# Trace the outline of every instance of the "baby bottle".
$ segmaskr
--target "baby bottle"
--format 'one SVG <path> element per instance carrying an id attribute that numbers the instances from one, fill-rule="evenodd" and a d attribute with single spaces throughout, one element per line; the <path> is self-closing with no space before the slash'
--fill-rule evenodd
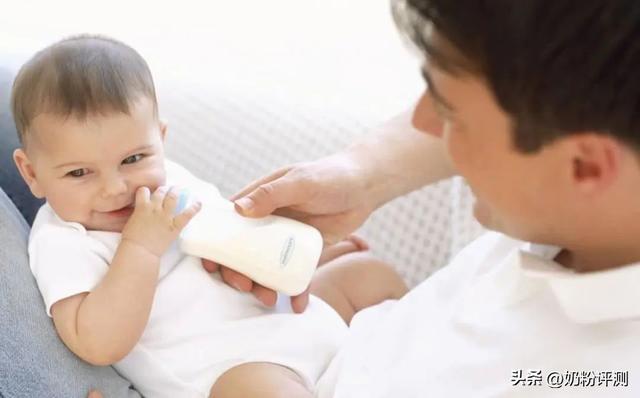
<path id="1" fill-rule="evenodd" d="M 317 229 L 298 221 L 275 215 L 269 215 L 263 218 L 246 218 L 237 213 L 232 202 L 223 198 L 216 190 L 203 195 L 197 195 L 197 199 L 202 203 L 201 209 L 181 232 L 178 241 L 181 250 L 187 254 L 213 261 L 236 271 L 264 286 L 289 295 L 298 295 L 307 288 L 316 269 L 323 246 L 322 236 Z M 180 194 L 176 211 L 182 211 L 195 197 L 194 193 L 183 190 Z"/>

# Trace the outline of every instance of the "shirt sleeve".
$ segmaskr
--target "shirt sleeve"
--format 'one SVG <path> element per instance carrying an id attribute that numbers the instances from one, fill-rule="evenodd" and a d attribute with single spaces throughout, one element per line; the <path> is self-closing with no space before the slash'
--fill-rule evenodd
<path id="1" fill-rule="evenodd" d="M 35 278 L 45 304 L 47 314 L 51 316 L 50 307 L 58 301 L 83 292 L 90 292 L 98 284 L 108 271 L 109 261 L 101 251 L 98 243 L 88 237 L 85 232 L 60 226 L 45 226 L 29 241 L 30 268 Z"/>

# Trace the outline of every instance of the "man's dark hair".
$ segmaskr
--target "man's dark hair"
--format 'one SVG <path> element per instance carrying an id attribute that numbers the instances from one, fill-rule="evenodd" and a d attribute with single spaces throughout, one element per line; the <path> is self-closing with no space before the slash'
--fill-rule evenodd
<path id="1" fill-rule="evenodd" d="M 79 35 L 62 40 L 40 51 L 21 68 L 13 84 L 11 106 L 20 141 L 24 145 L 29 126 L 35 117 L 42 113 L 51 113 L 65 117 L 72 116 L 82 120 L 89 115 L 119 112 L 129 114 L 132 103 L 144 97 L 152 100 L 157 115 L 157 101 L 153 80 L 147 64 L 141 56 L 132 48 L 114 39 L 95 35 Z"/>
<path id="2" fill-rule="evenodd" d="M 516 148 L 524 152 L 534 152 L 558 137 L 580 132 L 593 131 L 610 135 L 640 150 L 640 0 L 398 0 L 393 7 L 396 22 L 431 62 L 454 74 L 467 73 L 485 78 L 499 104 L 512 118 Z M 432 42 L 431 28 L 458 54 L 455 58 L 438 48 Z"/>

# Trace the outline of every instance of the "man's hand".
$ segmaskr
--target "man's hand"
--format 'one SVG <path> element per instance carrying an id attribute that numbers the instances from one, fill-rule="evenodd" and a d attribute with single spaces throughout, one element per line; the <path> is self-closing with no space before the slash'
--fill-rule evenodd
<path id="1" fill-rule="evenodd" d="M 88 395 L 87 398 L 103 398 L 103 396 L 99 391 L 95 390 L 91 390 Z"/>
<path id="2" fill-rule="evenodd" d="M 217 264 L 206 259 L 202 259 L 203 267 L 209 272 L 220 272 L 222 279 L 228 284 L 243 292 L 250 292 L 260 301 L 267 306 L 271 306 L 275 305 L 277 298 L 277 292 L 256 283 L 247 277 L 229 268 Z M 368 243 L 358 237 L 353 235 L 348 238 L 334 245 L 329 246 L 324 249 L 319 260 L 319 266 L 340 256 L 355 251 L 364 251 L 369 249 Z M 302 313 L 308 304 L 309 296 L 309 290 L 291 298 L 292 309 L 297 313 Z"/>
<path id="3" fill-rule="evenodd" d="M 248 217 L 262 217 L 272 213 L 298 220 L 315 227 L 321 232 L 326 246 L 330 246 L 342 240 L 364 223 L 371 213 L 378 205 L 368 193 L 366 178 L 360 166 L 348 153 L 341 153 L 315 161 L 288 166 L 250 184 L 230 199 L 235 201 L 237 212 Z M 203 266 L 209 272 L 219 271 L 224 281 L 242 292 L 250 292 L 264 304 L 272 307 L 278 298 L 276 292 L 252 281 L 244 275 L 204 259 Z M 304 292 L 290 299 L 294 311 L 298 313 L 303 312 L 308 303 L 309 291 Z"/>
<path id="4" fill-rule="evenodd" d="M 378 205 L 367 192 L 367 183 L 363 170 L 346 152 L 310 162 L 297 164 L 283 168 L 250 184 L 232 197 L 240 214 L 249 217 L 262 217 L 272 213 L 301 221 L 318 229 L 321 233 L 326 244 L 330 245 L 340 241 L 360 227 Z"/>

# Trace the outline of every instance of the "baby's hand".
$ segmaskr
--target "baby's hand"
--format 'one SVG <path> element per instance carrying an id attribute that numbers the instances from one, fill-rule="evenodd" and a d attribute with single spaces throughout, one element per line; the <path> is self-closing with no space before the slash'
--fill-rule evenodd
<path id="1" fill-rule="evenodd" d="M 139 187 L 136 193 L 135 209 L 122 231 L 122 241 L 126 240 L 141 246 L 154 255 L 161 257 L 182 230 L 201 208 L 201 204 L 197 201 L 178 214 L 174 214 L 176 208 L 178 197 L 173 187 L 161 186 L 151 196 L 148 187 Z"/>

